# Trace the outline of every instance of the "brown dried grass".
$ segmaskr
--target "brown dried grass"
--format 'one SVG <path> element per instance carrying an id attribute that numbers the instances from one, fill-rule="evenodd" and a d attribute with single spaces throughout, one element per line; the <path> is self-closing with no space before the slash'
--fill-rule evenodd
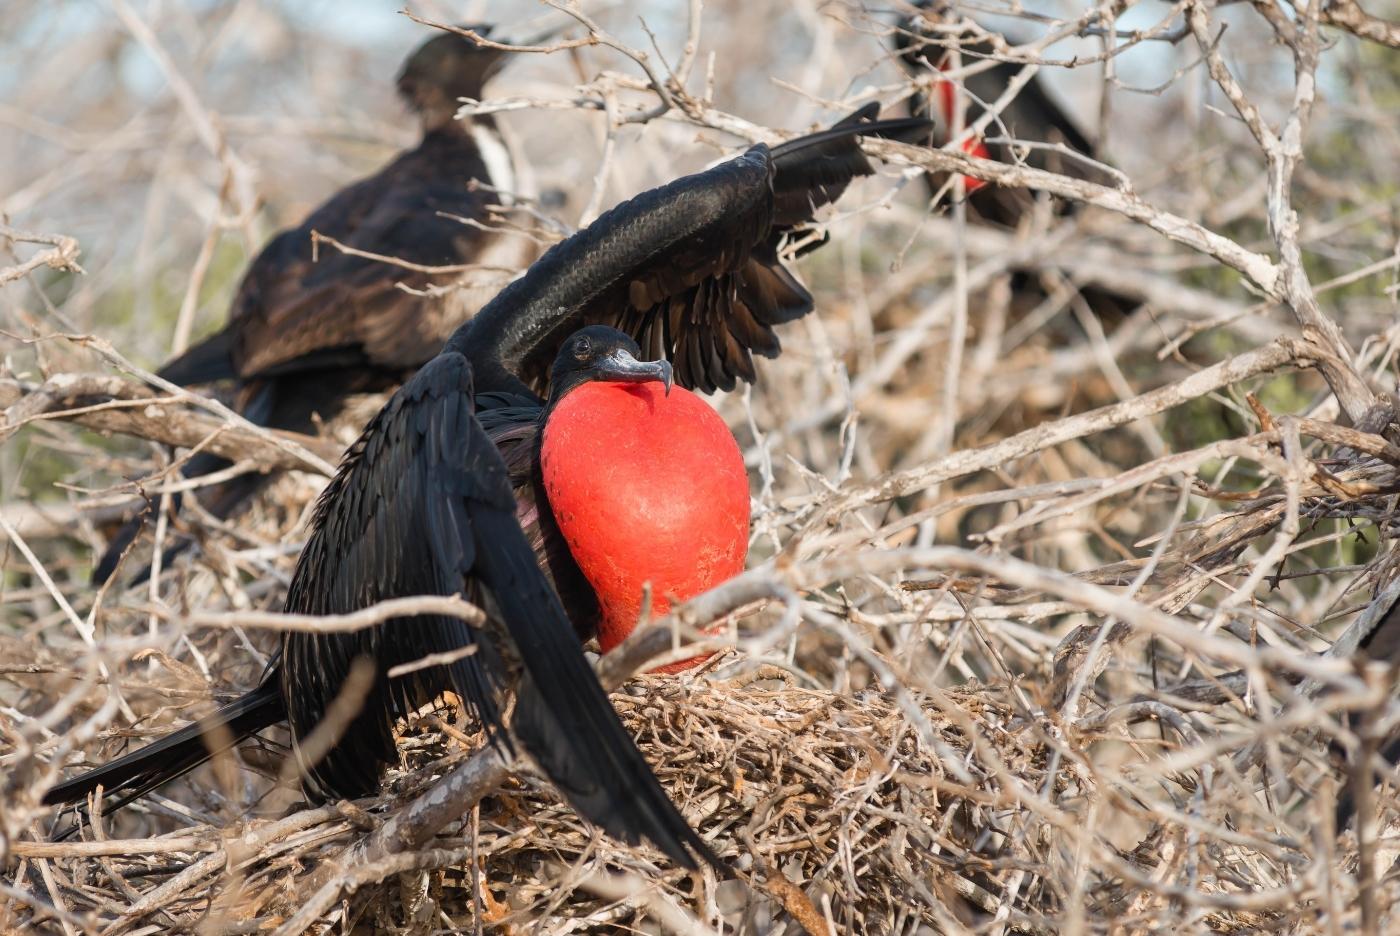
<path id="1" fill-rule="evenodd" d="M 685 624 L 723 623 L 734 650 L 700 674 L 635 678 L 613 699 L 675 801 L 728 862 L 734 879 L 683 875 L 647 848 L 626 848 L 588 828 L 527 770 L 426 842 L 357 864 L 374 832 L 481 758 L 471 726 L 427 715 L 405 731 L 403 763 L 379 799 L 300 809 L 293 789 L 276 787 L 284 738 L 246 747 L 63 843 L 36 801 L 59 775 L 152 739 L 255 681 L 273 639 L 252 613 L 277 610 L 319 486 L 314 473 L 278 481 L 252 513 L 223 526 L 186 511 L 200 545 L 158 588 L 94 593 L 85 583 L 100 524 L 119 513 L 140 489 L 159 503 L 164 447 L 117 445 L 51 412 L 108 401 L 72 377 L 110 379 L 126 362 L 91 342 L 60 335 L 102 334 L 122 355 L 156 361 L 166 352 L 170 323 L 152 315 L 162 253 L 130 248 L 132 205 L 147 205 L 146 237 L 193 258 L 207 237 L 255 248 L 256 222 L 157 225 L 149 207 L 190 189 L 234 215 L 240 165 L 279 166 L 270 194 L 289 216 L 320 152 L 342 182 L 363 166 L 357 150 L 398 139 L 387 111 L 364 113 L 348 93 L 350 149 L 331 145 L 344 126 L 294 114 L 292 135 L 242 131 L 231 118 L 232 148 L 149 163 L 109 159 L 94 141 L 155 157 L 187 129 L 179 109 L 144 123 L 142 100 L 77 86 L 62 100 L 42 42 L 27 50 L 37 65 L 3 120 L 28 128 L 0 182 L 28 211 L 13 221 L 28 230 L 66 230 L 88 189 L 104 191 L 110 225 L 80 231 L 86 277 L 69 289 L 41 272 L 76 259 L 60 237 L 15 242 L 2 272 L 7 363 L 0 631 L 0 929 L 122 933 L 328 930 L 434 932 L 489 924 L 501 932 L 1381 932 L 1394 925 L 1396 819 L 1389 786 L 1368 800 L 1381 837 L 1334 830 L 1330 821 L 1349 769 L 1328 752 L 1377 744 L 1400 720 L 1387 665 L 1366 668 L 1344 658 L 1395 599 L 1394 492 L 1400 491 L 1400 458 L 1385 423 L 1353 409 L 1355 384 L 1393 387 L 1398 331 L 1387 232 L 1395 167 L 1385 152 L 1335 141 L 1396 132 L 1396 118 L 1367 95 L 1387 85 L 1374 48 L 1345 37 L 1322 53 L 1326 79 L 1353 91 L 1353 107 L 1314 106 L 1309 151 L 1292 189 L 1264 191 L 1267 142 L 1187 102 L 1178 79 L 1159 100 L 1109 111 L 1115 158 L 1133 182 L 1136 205 L 1119 193 L 1024 175 L 1021 178 L 1093 205 L 1068 220 L 1046 212 L 1015 234 L 924 216 L 920 180 L 888 174 L 855 190 L 832 226 L 833 243 L 804 264 L 819 314 L 784 330 L 784 351 L 752 391 L 715 400 L 747 449 L 756 476 L 752 572 L 694 605 Z M 848 109 L 867 83 L 892 105 L 914 89 L 883 61 L 879 19 L 800 7 L 773 30 L 762 4 L 711 4 L 685 115 L 613 131 L 594 109 L 532 113 L 525 138 L 542 181 L 571 195 L 566 215 L 616 200 L 763 129 L 795 129 Z M 511 72 L 500 96 L 544 100 L 615 93 L 624 104 L 653 105 L 635 64 L 591 49 Z M 1262 17 L 1233 24 L 1222 46 L 1248 93 L 1274 116 L 1299 111 L 1294 88 L 1272 80 L 1293 66 Z M 306 62 L 318 83 L 356 87 L 334 42 L 274 17 L 256 24 L 266 75 Z M 175 328 L 221 319 L 231 279 L 209 287 L 198 264 L 164 256 L 187 300 Z M 57 183 L 22 171 L 49 140 L 76 152 L 67 201 L 46 195 Z M 1082 286 L 1117 289 L 1147 304 L 1100 324 L 1085 313 Z M 200 84 L 205 58 L 176 56 L 215 112 L 256 106 L 212 79 Z M 223 419 L 178 398 L 160 412 L 197 442 Z M 1309 264 L 1305 271 L 1282 232 L 1266 233 L 1269 213 L 1297 209 Z M 124 35 L 100 29 L 71 45 L 95 61 Z M 180 16 L 153 23 L 158 41 L 179 50 L 191 34 Z M 255 465 L 300 459 L 283 445 L 247 439 Z M 125 114 L 93 140 L 66 130 Z M 627 17 L 601 20 L 640 49 Z M 794 95 L 767 82 L 770 71 L 803 90 Z"/>

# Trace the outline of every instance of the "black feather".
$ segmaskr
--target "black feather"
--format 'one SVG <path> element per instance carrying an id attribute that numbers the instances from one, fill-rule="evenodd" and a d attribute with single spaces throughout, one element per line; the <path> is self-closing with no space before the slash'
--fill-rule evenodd
<path id="1" fill-rule="evenodd" d="M 297 226 L 280 232 L 258 253 L 240 282 L 225 328 L 165 365 L 158 375 L 182 386 L 233 380 L 239 388 L 239 412 L 256 424 L 298 432 L 315 431 L 318 418 L 332 420 L 351 394 L 392 387 L 435 355 L 455 322 L 447 318 L 451 307 L 442 299 L 421 294 L 425 287 L 450 283 L 457 273 L 426 273 L 325 246 L 313 251 L 313 231 L 361 251 L 424 266 L 453 266 L 472 261 L 497 235 L 462 223 L 459 218 L 485 219 L 498 195 L 471 182 L 493 183 L 470 128 L 492 126 L 489 116 L 470 124 L 441 118 L 444 107 L 449 117 L 464 89 L 477 89 L 499 64 L 500 54 L 451 34 L 432 38 L 409 57 L 400 76 L 400 89 L 422 116 L 424 133 L 418 145 L 402 153 L 376 173 L 340 190 Z M 207 509 L 222 519 L 235 515 L 263 485 L 247 476 L 230 487 L 200 496 Z M 95 566 L 92 580 L 99 585 L 111 576 L 118 557 L 141 530 L 139 519 L 124 525 Z M 276 401 L 259 414 L 250 401 L 261 398 Z M 205 474 L 190 467 L 187 478 Z M 134 580 L 144 580 L 148 565 Z M 191 544 L 183 539 L 175 551 Z"/>
<path id="2" fill-rule="evenodd" d="M 156 375 L 180 386 L 186 386 L 234 379 L 238 376 L 232 360 L 233 328 L 225 328 L 188 349 L 178 357 L 164 365 Z"/>
<path id="3" fill-rule="evenodd" d="M 116 805 L 129 801 L 185 773 L 241 740 L 285 719 L 282 697 L 275 680 L 265 679 L 257 688 L 205 717 L 132 753 L 56 785 L 45 793 L 42 801 L 47 804 L 81 803 L 101 785 L 108 794 L 127 793 Z"/>
<path id="4" fill-rule="evenodd" d="M 872 172 L 857 138 L 872 135 L 909 139 L 927 135 L 932 124 L 919 117 L 876 122 L 877 106 L 869 104 L 829 129 L 769 148 L 760 143 L 734 159 L 639 195 L 605 213 L 589 227 L 553 247 L 449 340 L 448 346 L 470 357 L 481 388 L 515 393 L 544 392 L 549 367 L 564 338 L 587 324 L 607 324 L 624 330 L 650 352 L 659 352 L 676 366 L 676 379 L 684 386 L 708 391 L 753 377 L 751 353 L 777 354 L 777 338 L 767 326 L 801 317 L 812 309 L 811 297 L 779 260 L 776 247 L 789 226 L 812 220 L 814 210 L 836 199 L 854 177 Z M 727 315 L 741 315 L 747 320 L 732 327 Z M 739 304 L 728 286 L 737 275 Z M 727 328 L 733 344 L 714 333 Z"/>

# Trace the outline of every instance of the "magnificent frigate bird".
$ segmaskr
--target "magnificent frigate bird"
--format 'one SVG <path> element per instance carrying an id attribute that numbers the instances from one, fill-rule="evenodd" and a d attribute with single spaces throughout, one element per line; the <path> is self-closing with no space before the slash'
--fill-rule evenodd
<path id="1" fill-rule="evenodd" d="M 442 351 L 396 393 L 351 449 L 320 501 L 289 591 L 288 612 L 344 614 L 393 597 L 463 593 L 488 613 L 480 629 L 450 617 L 412 616 L 350 633 L 288 633 L 263 684 L 241 699 L 150 746 L 52 788 L 45 803 L 78 802 L 101 786 L 130 798 L 171 779 L 239 740 L 285 718 L 298 740 L 319 724 L 359 658 L 374 661 L 375 681 L 358 713 L 320 761 L 302 764 L 305 791 L 315 799 L 375 792 L 383 768 L 399 761 L 392 729 L 400 719 L 448 691 L 465 700 L 493 737 L 518 741 L 581 814 L 617 836 L 650 839 L 682 865 L 709 852 L 675 810 L 627 736 L 581 655 L 579 636 L 597 629 L 606 648 L 635 626 L 644 582 L 660 600 L 688 597 L 741 569 L 748 540 L 747 480 L 737 444 L 712 409 L 683 388 L 727 386 L 754 376 L 752 356 L 779 352 L 775 326 L 810 312 L 813 299 L 780 260 L 782 240 L 871 169 L 858 144 L 859 135 L 915 136 L 928 133 L 923 119 L 876 121 L 872 105 L 827 130 L 775 146 L 756 145 L 740 156 L 626 201 L 548 252 L 451 337 Z M 476 651 L 453 662 L 390 675 L 394 667 L 468 646 Z M 517 701 L 509 733 L 503 729 L 501 694 L 519 672 Z"/>
<path id="2" fill-rule="evenodd" d="M 935 145 L 945 145 L 954 139 L 959 104 L 963 105 L 962 128 L 975 125 L 1011 84 L 1024 65 L 993 59 L 994 49 L 989 37 L 958 29 L 950 4 L 943 0 L 921 0 L 914 4 L 920 12 L 897 23 L 894 40 L 901 64 L 915 77 L 934 76 L 931 96 L 919 95 L 912 106 L 936 120 Z M 983 132 L 969 136 L 961 146 L 968 154 L 1010 164 L 1022 164 L 1101 182 L 1104 174 L 1085 163 L 1049 148 L 1017 148 L 1005 139 L 1060 146 L 1095 159 L 1095 146 L 1051 95 L 1038 74 L 1028 81 Z M 1015 228 L 1033 204 L 1030 193 L 963 177 L 969 206 L 979 219 Z M 951 69 L 957 61 L 968 73 L 958 85 L 937 75 Z M 945 178 L 930 174 L 929 184 L 934 193 L 944 186 Z"/>
<path id="3" fill-rule="evenodd" d="M 961 127 L 969 128 L 976 124 L 1012 83 L 1024 65 L 994 59 L 994 46 L 987 35 L 960 28 L 948 0 L 919 0 L 913 4 L 920 12 L 897 22 L 893 40 L 902 66 L 915 78 L 933 76 L 931 95 L 918 94 L 912 104 L 915 113 L 925 113 L 935 121 L 932 143 L 942 146 L 954 140 L 958 106 L 963 108 Z M 983 132 L 967 137 L 960 147 L 968 154 L 1009 164 L 1025 165 L 1103 184 L 1111 182 L 1106 173 L 1092 164 L 1045 145 L 1029 148 L 1008 142 L 1052 144 L 1092 159 L 1098 159 L 1096 147 L 1067 112 L 1057 103 L 1038 73 L 1023 85 Z M 970 220 L 1013 229 L 1030 217 L 1036 200 L 1029 190 L 987 183 L 964 175 L 963 183 Z M 1136 300 L 1096 284 L 1085 284 L 1078 290 L 1091 311 L 1102 320 L 1120 319 L 1139 304 Z M 1012 291 L 1022 305 L 1033 309 L 1046 298 L 1046 290 L 1035 276 L 1019 270 L 1011 280 Z M 931 195 L 945 194 L 947 174 L 930 173 L 925 176 Z M 960 80 L 961 87 L 940 75 L 955 65 L 970 72 Z M 1068 215 L 1076 206 L 1071 202 L 1057 202 L 1057 210 Z"/>
<path id="4" fill-rule="evenodd" d="M 373 175 L 340 190 L 297 226 L 277 234 L 251 263 L 239 286 L 225 327 L 164 366 L 158 376 L 182 386 L 234 381 L 237 410 L 257 425 L 313 432 L 317 419 L 333 419 L 350 395 L 390 389 L 435 355 L 454 328 L 491 298 L 510 273 L 524 268 L 535 255 L 531 240 L 463 222 L 487 222 L 490 205 L 509 200 L 518 183 L 508 150 L 490 115 L 454 120 L 460 97 L 476 98 L 505 60 L 503 53 L 449 32 L 425 41 L 407 60 L 398 77 L 398 92 L 421 121 L 421 141 Z M 218 518 L 230 517 L 267 479 L 253 472 L 212 488 L 200 501 Z M 128 544 L 140 533 L 144 517 L 125 524 L 94 567 L 94 583 L 107 581 Z M 184 474 L 194 478 L 228 467 L 228 461 L 198 453 L 185 465 Z M 312 231 L 333 238 L 359 254 L 312 244 Z M 464 264 L 476 264 L 482 271 L 461 282 Z M 413 264 L 415 269 L 377 257 Z"/>

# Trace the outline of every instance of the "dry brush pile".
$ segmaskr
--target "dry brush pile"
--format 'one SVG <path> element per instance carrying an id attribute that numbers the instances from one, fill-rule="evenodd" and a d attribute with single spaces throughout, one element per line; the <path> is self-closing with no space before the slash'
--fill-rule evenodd
<path id="1" fill-rule="evenodd" d="M 1400 29 L 1351 2 L 1141 5 L 1122 0 L 1013 21 L 990 55 L 1022 69 L 995 112 L 1034 78 L 1054 74 L 1106 154 L 1101 181 L 884 141 L 866 143 L 885 163 L 826 222 L 832 242 L 801 265 L 818 301 L 750 389 L 715 397 L 752 464 L 754 534 L 749 571 L 643 632 L 598 664 L 619 711 L 678 805 L 735 871 L 732 880 L 677 872 L 654 851 L 625 848 L 586 825 L 522 764 L 504 762 L 448 704 L 403 726 L 404 759 L 376 800 L 305 808 L 286 767 L 286 737 L 272 734 L 68 838 L 39 796 L 59 777 L 157 737 L 256 682 L 278 627 L 356 627 L 405 612 L 403 603 L 347 620 L 289 620 L 278 614 L 310 504 L 354 426 L 302 438 L 252 428 L 220 403 L 151 380 L 148 365 L 222 319 L 233 275 L 267 223 L 260 198 L 294 215 L 297 172 L 351 178 L 344 153 L 402 141 L 390 113 L 312 117 L 298 98 L 280 139 L 251 91 L 216 68 L 221 56 L 353 97 L 346 60 L 316 45 L 327 25 L 236 2 L 193 16 L 112 0 L 113 17 L 73 43 L 94 61 L 60 100 L 46 71 L 16 78 L 0 118 L 12 134 L 0 267 L 6 370 L 0 377 L 4 618 L 0 633 L 0 927 L 77 933 L 379 931 L 579 932 L 613 926 L 644 932 L 1371 932 L 1394 929 L 1400 808 L 1391 785 L 1355 785 L 1362 835 L 1332 820 L 1354 762 L 1400 723 L 1391 667 L 1351 656 L 1396 600 L 1394 494 L 1400 490 L 1396 213 Z M 637 20 L 547 1 L 569 37 L 515 62 L 488 99 L 463 110 L 502 114 L 545 189 L 563 189 L 566 207 L 535 206 L 543 243 L 625 196 L 754 141 L 825 123 L 873 99 L 895 113 L 933 80 L 906 76 L 890 53 L 900 5 L 661 3 Z M 86 578 L 106 525 L 137 502 L 151 505 L 155 539 L 188 534 L 199 544 L 155 582 L 95 590 Z M 168 509 L 181 461 L 197 448 L 282 477 L 247 515 L 228 521 Z M 1040 193 L 1018 230 L 977 224 L 952 181 L 930 202 L 926 171 Z M 38 62 L 54 39 L 44 4 L 20 5 L 16 49 Z M 677 678 L 634 674 L 701 646 L 723 651 L 701 670 Z M 1014 11 L 965 8 L 933 42 L 972 48 L 971 14 Z M 125 100 L 99 79 L 120 75 L 125 55 L 152 69 Z M 106 221 L 64 221 L 93 191 L 107 192 Z M 981 50 L 944 74 L 953 81 L 987 66 Z M 1118 296 L 1114 314 L 1094 315 L 1094 294 Z M 413 10 L 438 23 L 481 11 Z M 120 236 L 145 211 L 139 242 Z"/>

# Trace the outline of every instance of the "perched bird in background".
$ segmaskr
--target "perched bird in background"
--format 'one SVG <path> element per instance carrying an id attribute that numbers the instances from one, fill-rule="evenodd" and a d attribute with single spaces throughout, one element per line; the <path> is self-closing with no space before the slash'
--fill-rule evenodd
<path id="1" fill-rule="evenodd" d="M 276 235 L 253 261 L 239 286 L 225 327 L 164 366 L 158 375 L 182 386 L 234 381 L 237 411 L 256 424 L 285 430 L 314 431 L 317 419 L 333 419 L 351 395 L 391 389 L 436 354 L 451 331 L 485 304 L 511 276 L 536 255 L 530 238 L 490 232 L 462 221 L 487 222 L 489 206 L 509 202 L 518 182 L 509 152 L 490 115 L 454 120 L 460 97 L 481 98 L 484 85 L 505 62 L 505 53 L 446 32 L 426 41 L 407 59 L 397 80 L 399 94 L 420 119 L 422 140 L 373 175 L 338 191 L 299 226 Z M 200 501 L 215 517 L 229 518 L 266 482 L 266 476 L 251 472 L 207 490 Z M 123 527 L 94 568 L 94 583 L 105 582 L 145 521 L 140 516 Z M 228 467 L 228 461 L 199 453 L 183 467 L 186 477 L 197 477 Z M 416 269 L 311 243 L 314 230 L 359 251 L 429 269 Z M 420 294 L 431 287 L 450 287 L 437 296 Z M 481 266 L 464 280 L 461 265 Z"/>
<path id="2" fill-rule="evenodd" d="M 914 4 L 921 12 L 898 23 L 893 39 L 902 65 L 913 77 L 933 76 L 932 95 L 916 97 L 912 105 L 916 112 L 926 113 L 936 121 L 935 145 L 943 146 L 954 140 L 958 106 L 963 106 L 962 127 L 972 127 L 1003 94 L 1024 65 L 993 60 L 988 69 L 966 75 L 958 84 L 937 76 L 958 64 L 960 72 L 988 62 L 994 48 L 988 39 L 956 28 L 957 18 L 947 0 L 923 0 Z M 1080 160 L 1046 148 L 1017 149 L 1010 143 L 992 141 L 1002 137 L 1034 143 L 1058 144 L 1093 159 L 1096 155 L 1095 146 L 1048 92 L 1039 74 L 1025 85 L 983 132 L 968 137 L 961 146 L 967 154 L 1010 164 L 1022 164 L 1075 177 L 1103 181 L 1104 174 Z M 1032 193 L 963 177 L 969 207 L 978 219 L 1015 228 L 1033 205 Z M 944 186 L 947 177 L 929 174 L 930 189 L 936 193 Z"/>
<path id="3" fill-rule="evenodd" d="M 45 803 L 80 802 L 100 785 L 128 802 L 255 732 L 286 719 L 298 744 L 323 718 L 362 658 L 374 662 L 374 678 L 363 705 L 322 759 L 302 763 L 305 790 L 314 798 L 351 797 L 376 792 L 384 766 L 399 762 L 393 731 L 397 721 L 450 690 L 465 701 L 499 743 L 518 742 L 582 815 L 624 840 L 649 839 L 682 865 L 713 856 L 676 811 L 622 727 L 581 653 L 580 638 L 596 631 L 607 650 L 636 626 L 645 583 L 652 585 L 656 614 L 740 571 L 748 548 L 748 480 L 738 445 L 716 413 L 685 388 L 729 387 L 755 376 L 752 354 L 777 355 L 776 326 L 810 313 L 813 299 L 780 260 L 783 239 L 872 168 L 858 146 L 860 135 L 914 138 L 929 132 L 922 119 L 878 121 L 872 105 L 826 130 L 772 147 L 756 145 L 740 156 L 626 201 L 551 249 L 450 339 L 365 428 L 322 497 L 290 587 L 288 612 L 342 614 L 397 596 L 462 593 L 488 613 L 479 629 L 454 618 L 419 615 L 348 633 L 287 633 L 263 684 L 240 700 L 145 748 L 52 788 Z M 390 675 L 396 666 L 471 647 L 454 661 Z M 508 731 L 502 719 L 502 693 L 515 684 L 518 702 Z"/>
<path id="4" fill-rule="evenodd" d="M 914 4 L 921 12 L 896 24 L 894 42 L 901 66 L 915 79 L 933 75 L 932 95 L 917 95 L 911 105 L 915 112 L 929 115 L 937 126 L 931 143 L 941 147 L 956 138 L 957 108 L 963 106 L 962 128 L 972 127 L 1001 96 L 1024 66 L 995 60 L 987 69 L 961 78 L 961 86 L 939 76 L 959 62 L 959 72 L 987 63 L 993 50 L 990 40 L 958 26 L 958 19 L 947 0 L 920 0 Z M 998 138 L 1057 145 L 1095 160 L 1098 156 L 1094 144 L 1050 94 L 1039 73 L 1031 78 L 983 132 L 967 137 L 961 148 L 970 155 L 1010 164 L 1021 164 L 1102 184 L 1112 184 L 1104 171 L 1055 149 L 1017 147 Z M 963 176 L 969 220 L 1014 229 L 1032 216 L 1036 195 L 1025 189 L 1002 186 Z M 1116 321 L 1128 315 L 1141 302 L 1092 282 L 1078 288 L 1090 311 L 1101 321 Z M 1018 271 L 1011 279 L 1011 290 L 1018 306 L 1033 309 L 1047 297 L 1048 290 L 1031 271 Z M 946 186 L 947 174 L 927 173 L 926 178 L 931 195 L 938 196 Z M 1055 208 L 1064 215 L 1073 212 L 1077 204 L 1062 200 Z"/>

